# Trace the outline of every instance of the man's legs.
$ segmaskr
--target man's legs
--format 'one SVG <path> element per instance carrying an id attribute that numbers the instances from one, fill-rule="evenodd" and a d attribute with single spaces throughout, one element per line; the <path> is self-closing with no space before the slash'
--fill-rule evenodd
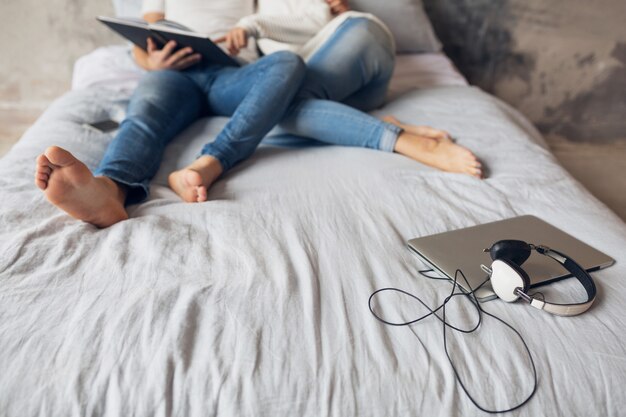
<path id="1" fill-rule="evenodd" d="M 183 72 L 166 70 L 146 73 L 135 91 L 128 106 L 126 118 L 120 126 L 119 132 L 108 147 L 100 164 L 94 173 L 97 176 L 106 176 L 125 186 L 128 190 L 127 205 L 143 201 L 147 196 L 149 191 L 148 184 L 159 168 L 165 148 L 170 141 L 179 133 L 200 117 L 202 110 L 206 109 L 205 100 L 201 90 L 194 81 Z"/>
<path id="2" fill-rule="evenodd" d="M 142 201 L 148 195 L 148 183 L 159 167 L 164 148 L 171 139 L 199 116 L 204 104 L 202 92 L 194 82 L 180 72 L 172 71 L 159 71 L 146 74 L 142 79 L 129 104 L 126 118 L 122 123 L 118 133 L 109 146 L 94 176 L 85 165 L 68 152 L 58 147 L 50 147 L 37 159 L 36 185 L 45 192 L 49 201 L 74 217 L 100 227 L 107 227 L 128 217 L 123 205 Z"/>
<path id="3" fill-rule="evenodd" d="M 208 100 L 209 109 L 212 114 L 230 116 L 230 120 L 214 141 L 204 146 L 200 157 L 194 163 L 182 170 L 172 173 L 169 178 L 170 186 L 187 202 L 205 201 L 207 189 L 221 174 L 252 154 L 265 135 L 282 119 L 287 108 L 300 88 L 305 72 L 305 65 L 298 56 L 289 52 L 276 52 L 242 68 L 224 68 L 216 73 L 214 79 L 203 88 Z"/>

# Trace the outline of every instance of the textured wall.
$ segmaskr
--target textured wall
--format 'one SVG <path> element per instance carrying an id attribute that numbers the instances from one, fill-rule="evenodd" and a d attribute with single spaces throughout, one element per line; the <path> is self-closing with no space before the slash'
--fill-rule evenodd
<path id="1" fill-rule="evenodd" d="M 584 141 L 607 141 L 626 138 L 626 0 L 424 0 L 428 12 L 447 52 L 471 82 L 502 98 L 523 112 L 545 133 L 556 133 L 573 140 Z"/>
<path id="2" fill-rule="evenodd" d="M 546 133 L 557 133 L 574 140 L 605 141 L 626 137 L 626 0 L 423 0 L 447 52 L 472 82 L 497 95 L 521 110 Z M 3 57 L 0 69 L 0 106 L 41 107 L 68 89 L 73 63 L 76 58 L 98 46 L 121 42 L 118 38 L 94 20 L 94 15 L 114 13 L 110 1 L 82 0 L 0 0 L 0 15 L 3 21 L 0 27 L 0 49 Z"/>
<path id="3" fill-rule="evenodd" d="M 2 21 L 0 28 L 0 50 L 2 54 L 2 64 L 0 68 L 0 107 L 42 107 L 69 89 L 73 64 L 76 58 L 100 45 L 120 42 L 118 38 L 94 19 L 96 15 L 113 13 L 113 8 L 110 1 L 52 0 L 0 0 L 0 14 Z"/>

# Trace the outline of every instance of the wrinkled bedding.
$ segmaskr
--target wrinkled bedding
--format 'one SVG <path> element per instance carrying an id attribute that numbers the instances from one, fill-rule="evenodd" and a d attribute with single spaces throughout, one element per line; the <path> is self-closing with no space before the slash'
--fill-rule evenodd
<path id="1" fill-rule="evenodd" d="M 575 318 L 554 317 L 519 303 L 488 302 L 483 307 L 519 329 L 533 353 L 539 376 L 539 390 L 529 404 L 509 415 L 619 416 L 625 408 L 626 356 L 624 302 L 626 295 L 626 225 L 561 169 L 534 128 L 513 109 L 473 87 L 452 86 L 410 91 L 375 114 L 392 114 L 404 121 L 447 128 L 460 142 L 474 150 L 489 168 L 490 177 L 483 181 L 433 170 L 401 156 L 364 149 L 323 146 L 296 148 L 265 146 L 214 184 L 205 204 L 185 204 L 165 185 L 168 172 L 191 161 L 204 142 L 213 138 L 226 121 L 222 118 L 200 119 L 169 146 L 147 202 L 129 208 L 130 218 L 103 231 L 74 220 L 48 203 L 33 183 L 34 158 L 49 145 L 63 145 L 94 169 L 112 135 L 93 132 L 81 124 L 123 114 L 126 94 L 94 88 L 70 92 L 52 105 L 0 163 L 0 415 L 7 416 L 371 416 L 422 416 L 483 415 L 461 392 L 444 353 L 439 322 L 431 319 L 407 328 L 386 328 L 368 312 L 367 300 L 373 290 L 392 285 L 415 293 L 434 306 L 451 291 L 448 283 L 423 279 L 416 272 L 424 267 L 406 248 L 407 239 L 524 214 L 534 214 L 616 258 L 616 266 L 594 273 L 600 296 L 590 312 Z M 488 318 L 479 332 L 470 336 L 448 335 L 449 349 L 470 392 L 486 408 L 507 408 L 522 399 L 533 386 L 523 347 L 511 332 Z M 375 307 L 388 318 L 411 318 L 426 312 L 416 301 L 394 295 L 379 299 Z M 570 279 L 541 289 L 548 299 L 565 302 L 583 298 L 583 291 Z M 448 310 L 449 321 L 468 327 L 476 317 L 471 305 L 457 297 Z"/>

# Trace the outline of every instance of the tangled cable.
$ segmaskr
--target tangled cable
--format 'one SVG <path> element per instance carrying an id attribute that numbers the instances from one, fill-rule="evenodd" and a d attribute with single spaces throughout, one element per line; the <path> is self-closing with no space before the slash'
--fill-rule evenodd
<path id="1" fill-rule="evenodd" d="M 490 278 L 485 279 L 477 288 L 473 289 L 465 276 L 461 270 L 457 269 L 454 276 L 453 285 L 451 293 L 445 298 L 443 303 L 433 310 L 417 296 L 401 289 L 395 288 L 383 288 L 376 291 L 371 294 L 368 301 L 368 306 L 370 311 L 375 318 L 386 325 L 397 326 L 406 326 L 411 325 L 431 316 L 435 316 L 443 324 L 442 328 L 443 334 L 444 350 L 457 380 L 466 395 L 476 407 L 485 412 L 494 414 L 507 412 L 515 410 L 521 407 L 529 401 L 534 395 L 537 389 L 537 374 L 536 369 L 532 355 L 524 339 L 518 331 L 502 319 L 482 309 L 474 293 L 483 286 Z M 527 352 L 532 368 L 534 380 L 533 388 L 530 394 L 520 403 L 510 408 L 503 410 L 489 410 L 481 406 L 470 394 L 465 385 L 461 380 L 458 372 L 448 351 L 447 343 L 446 330 L 448 327 L 459 332 L 467 334 L 474 332 L 478 329 L 482 322 L 482 314 L 485 314 L 499 321 L 512 330 L 521 340 Z M 398 323 L 388 321 L 377 315 L 372 308 L 372 301 L 375 296 L 385 291 L 391 291 L 400 293 L 408 296 L 420 302 L 430 312 L 413 320 Z M 478 316 L 477 324 L 469 330 L 457 328 L 446 321 L 446 305 L 452 298 L 458 296 L 466 296 L 471 302 L 476 309 Z M 458 274 L 462 277 L 470 291 L 468 292 L 456 292 L 458 286 Z M 449 281 L 448 278 L 436 277 L 425 273 L 434 271 L 431 269 L 417 271 L 426 278 L 432 279 Z M 442 317 L 435 313 L 442 309 Z"/>

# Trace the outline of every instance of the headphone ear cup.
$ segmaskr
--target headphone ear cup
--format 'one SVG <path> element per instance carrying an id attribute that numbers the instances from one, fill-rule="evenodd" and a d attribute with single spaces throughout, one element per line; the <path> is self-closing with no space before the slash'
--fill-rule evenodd
<path id="1" fill-rule="evenodd" d="M 530 284 L 530 280 L 527 274 L 519 265 L 504 259 L 498 259 L 493 262 L 491 267 L 492 273 L 490 280 L 494 291 L 499 298 L 505 301 L 510 302 L 516 301 L 519 297 L 516 290 L 519 288 L 522 292 L 526 293 Z"/>
<path id="2" fill-rule="evenodd" d="M 519 266 L 520 266 L 531 256 L 531 248 L 529 244 L 523 241 L 517 240 L 500 240 L 492 245 L 489 251 L 493 261 L 501 259 L 510 261 Z"/>

